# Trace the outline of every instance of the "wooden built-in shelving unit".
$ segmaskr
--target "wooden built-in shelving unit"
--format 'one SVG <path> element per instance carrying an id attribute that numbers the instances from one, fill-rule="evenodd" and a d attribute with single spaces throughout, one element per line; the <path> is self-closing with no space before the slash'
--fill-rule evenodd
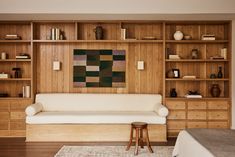
<path id="1" fill-rule="evenodd" d="M 232 52 L 231 47 L 231 21 L 26 21 L 24 22 L 0 22 L 0 53 L 5 51 L 8 55 L 8 59 L 4 60 L 0 60 L 0 72 L 8 73 L 13 75 L 12 67 L 18 67 L 22 69 L 22 78 L 16 78 L 0 79 L 0 92 L 7 92 L 10 97 L 0 98 L 0 136 L 25 136 L 25 116 L 24 111 L 25 107 L 34 101 L 34 97 L 36 93 L 62 92 L 69 93 L 145 93 L 152 94 L 159 93 L 163 95 L 163 103 L 168 106 L 170 113 L 168 117 L 168 136 L 176 136 L 179 131 L 186 128 L 229 128 L 231 117 L 231 56 Z M 126 70 L 127 72 L 125 88 L 74 88 L 72 83 L 73 59 L 72 53 L 74 49 L 122 49 L 126 50 Z M 65 40 L 50 40 L 50 28 L 59 28 L 64 32 Z M 192 40 L 183 40 L 177 41 L 173 39 L 173 34 L 178 30 L 192 36 Z M 184 97 L 188 90 L 198 90 L 202 95 L 203 99 L 188 99 Z M 94 28 L 99 25 L 105 29 L 104 40 L 95 40 Z M 213 83 L 219 84 L 221 91 L 220 97 L 215 98 L 210 95 L 210 88 Z M 173 68 L 180 69 L 181 78 L 166 78 L 166 72 Z M 22 98 L 18 97 L 25 85 L 31 85 L 31 98 Z M 220 54 L 220 49 L 226 47 L 228 54 L 227 59 L 211 60 L 211 56 Z M 169 48 L 182 57 L 182 59 L 174 60 L 166 58 L 166 48 Z M 218 66 L 222 66 L 224 77 L 220 78 L 211 79 L 209 74 L 218 72 Z M 23 40 L 4 40 L 5 34 L 18 34 Z M 217 40 L 209 41 L 201 40 L 202 34 L 215 34 Z M 62 66 L 61 71 L 53 71 L 51 63 L 55 60 L 60 61 Z M 201 53 L 199 59 L 191 59 L 191 50 L 195 48 Z M 24 52 L 30 55 L 30 59 L 15 59 L 16 54 Z M 137 70 L 136 65 L 139 60 L 145 61 L 145 70 L 141 71 Z M 172 87 L 177 89 L 178 98 L 171 98 L 169 94 Z M 121 28 L 127 29 L 126 40 L 121 40 Z M 197 79 L 182 79 L 183 75 L 195 75 Z M 144 37 L 155 37 L 157 40 L 143 40 Z"/>

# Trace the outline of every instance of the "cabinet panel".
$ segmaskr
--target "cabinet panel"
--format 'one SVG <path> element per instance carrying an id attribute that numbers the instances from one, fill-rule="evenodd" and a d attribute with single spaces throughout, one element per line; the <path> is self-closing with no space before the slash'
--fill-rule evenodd
<path id="1" fill-rule="evenodd" d="M 13 130 L 25 130 L 26 128 L 25 120 L 11 120 L 10 125 L 10 129 Z"/>
<path id="2" fill-rule="evenodd" d="M 229 106 L 227 101 L 209 101 L 208 104 L 208 109 L 228 109 L 228 105 Z"/>
<path id="3" fill-rule="evenodd" d="M 184 101 L 168 101 L 167 100 L 166 105 L 168 108 L 169 109 L 185 109 L 186 107 L 186 105 Z"/>
<path id="4" fill-rule="evenodd" d="M 26 115 L 25 116 L 25 112 L 11 112 L 10 114 L 10 118 L 13 119 L 25 119 Z"/>
<path id="5" fill-rule="evenodd" d="M 186 115 L 185 111 L 170 111 L 168 117 L 166 118 L 171 119 L 186 119 Z"/>
<path id="6" fill-rule="evenodd" d="M 228 112 L 224 111 L 209 111 L 208 114 L 208 119 L 211 120 L 227 120 L 228 118 Z"/>
<path id="7" fill-rule="evenodd" d="M 168 121 L 167 123 L 168 129 L 185 129 L 186 125 L 185 121 Z"/>
<path id="8" fill-rule="evenodd" d="M 0 112 L 0 116 L 1 120 L 9 120 L 9 112 Z"/>
<path id="9" fill-rule="evenodd" d="M 206 120 L 206 111 L 188 111 L 188 119 L 190 119 L 195 120 L 193 119 L 198 120 Z"/>
<path id="10" fill-rule="evenodd" d="M 206 102 L 202 101 L 189 101 L 188 104 L 188 109 L 206 109 Z"/>
<path id="11" fill-rule="evenodd" d="M 208 122 L 208 128 L 228 128 L 228 122 Z"/>
<path id="12" fill-rule="evenodd" d="M 2 120 L 0 122 L 0 130 L 8 130 L 8 121 Z"/>
<path id="13" fill-rule="evenodd" d="M 188 128 L 207 128 L 207 122 L 188 122 L 187 125 Z"/>
<path id="14" fill-rule="evenodd" d="M 4 101 L 0 101 L 0 111 L 4 111 L 8 112 L 9 110 L 9 103 Z"/>

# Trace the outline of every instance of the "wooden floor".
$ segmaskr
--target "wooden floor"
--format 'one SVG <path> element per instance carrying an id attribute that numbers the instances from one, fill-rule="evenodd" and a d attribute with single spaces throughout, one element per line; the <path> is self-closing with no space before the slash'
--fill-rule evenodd
<path id="1" fill-rule="evenodd" d="M 66 142 L 55 142 L 51 143 L 47 142 L 25 142 L 25 138 L 0 138 L 0 157 L 53 157 L 60 148 L 64 145 L 74 145 L 78 146 L 95 145 L 127 145 L 127 143 L 123 143 L 117 142 L 109 143 L 105 142 L 105 143 L 86 143 Z M 152 145 L 175 146 L 174 145 L 176 140 L 175 138 L 171 138 L 165 143 L 152 143 Z"/>

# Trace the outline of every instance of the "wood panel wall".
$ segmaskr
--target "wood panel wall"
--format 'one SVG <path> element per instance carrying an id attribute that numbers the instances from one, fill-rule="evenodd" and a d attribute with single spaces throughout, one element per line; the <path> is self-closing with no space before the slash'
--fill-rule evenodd
<path id="1" fill-rule="evenodd" d="M 158 93 L 163 94 L 163 89 L 162 79 L 163 71 L 162 67 L 163 61 L 163 51 L 162 44 L 150 43 L 39 43 L 36 45 L 37 55 L 37 92 L 40 93 L 63 92 L 68 93 L 132 93 Z M 124 88 L 73 88 L 73 49 L 117 49 L 126 50 L 126 87 Z M 56 60 L 60 61 L 62 67 L 60 71 L 53 71 L 52 67 L 53 61 L 57 61 Z M 137 69 L 137 61 L 141 61 L 140 60 L 145 62 L 145 69 L 141 71 Z"/>

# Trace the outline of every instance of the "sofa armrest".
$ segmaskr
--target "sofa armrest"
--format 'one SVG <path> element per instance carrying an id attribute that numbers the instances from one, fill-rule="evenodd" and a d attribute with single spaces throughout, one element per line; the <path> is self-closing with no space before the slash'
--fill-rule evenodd
<path id="1" fill-rule="evenodd" d="M 43 108 L 41 103 L 37 103 L 33 104 L 29 106 L 25 109 L 25 112 L 27 116 L 32 116 L 38 113 L 39 112 L 41 112 Z"/>
<path id="2" fill-rule="evenodd" d="M 159 103 L 160 104 L 156 104 L 154 111 L 160 116 L 162 117 L 166 117 L 168 115 L 169 111 L 165 106 Z"/>

